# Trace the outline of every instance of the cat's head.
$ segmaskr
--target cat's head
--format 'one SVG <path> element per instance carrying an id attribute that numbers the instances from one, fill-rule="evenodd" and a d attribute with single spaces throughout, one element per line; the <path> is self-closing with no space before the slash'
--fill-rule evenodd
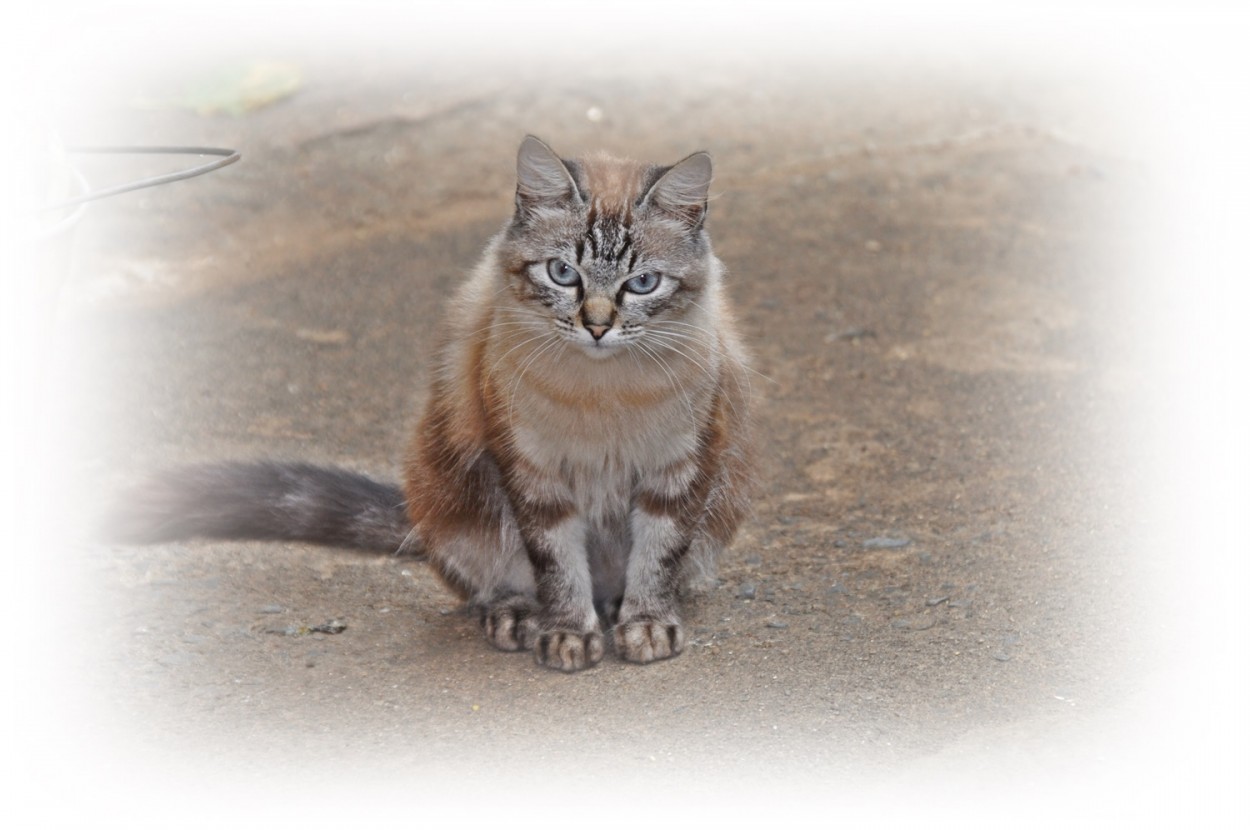
<path id="1" fill-rule="evenodd" d="M 694 316 L 717 268 L 703 227 L 712 172 L 710 155 L 700 151 L 670 166 L 645 165 L 601 155 L 565 161 L 543 142 L 531 136 L 524 140 L 518 152 L 516 211 L 502 241 L 500 255 L 509 288 L 523 312 L 544 319 L 562 339 L 577 345 L 589 356 L 606 357 L 647 341 L 672 342 L 690 334 L 680 328 L 685 317 Z"/>

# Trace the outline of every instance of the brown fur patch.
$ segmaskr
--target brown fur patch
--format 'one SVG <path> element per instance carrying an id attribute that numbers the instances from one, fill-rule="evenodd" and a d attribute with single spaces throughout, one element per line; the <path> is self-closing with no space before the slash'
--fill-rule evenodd
<path id="1" fill-rule="evenodd" d="M 651 387 L 622 386 L 617 388 L 610 397 L 595 393 L 584 387 L 578 388 L 550 382 L 538 372 L 530 372 L 525 379 L 527 386 L 544 397 L 574 411 L 583 412 L 599 411 L 606 412 L 622 408 L 644 409 L 672 399 L 680 392 L 671 385 L 658 385 Z"/>
<path id="2" fill-rule="evenodd" d="M 520 454 L 513 454 L 502 467 L 503 482 L 511 497 L 513 511 L 523 535 L 528 538 L 539 532 L 553 528 L 572 515 L 576 508 L 569 500 L 561 498 L 536 498 L 532 494 L 539 491 L 555 489 L 548 485 L 549 478 Z"/>
<path id="3" fill-rule="evenodd" d="M 704 459 L 715 459 L 717 464 L 702 522 L 703 530 L 716 542 L 725 546 L 731 541 L 741 521 L 748 513 L 754 483 L 752 425 L 747 418 L 748 394 L 744 367 L 726 361 L 721 370 L 720 390 L 710 427 L 710 439 Z"/>
<path id="4" fill-rule="evenodd" d="M 604 153 L 598 153 L 582 159 L 580 166 L 584 186 L 592 196 L 592 206 L 597 214 L 611 214 L 621 218 L 627 225 L 632 214 L 632 207 L 644 194 L 648 166 L 626 159 L 620 159 Z"/>

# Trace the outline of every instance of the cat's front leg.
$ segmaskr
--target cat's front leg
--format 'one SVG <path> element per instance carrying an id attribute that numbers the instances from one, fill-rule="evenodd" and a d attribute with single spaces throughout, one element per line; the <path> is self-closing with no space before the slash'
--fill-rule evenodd
<path id="1" fill-rule="evenodd" d="M 711 477 L 707 473 L 705 460 L 693 455 L 679 459 L 665 467 L 640 474 L 634 495 L 634 503 L 630 518 L 632 543 L 626 574 L 626 584 L 617 624 L 612 632 L 616 652 L 628 662 L 647 663 L 676 656 L 684 650 L 685 638 L 678 607 L 681 580 L 694 533 L 705 510 Z M 710 448 L 711 442 L 704 441 L 702 446 Z"/>
<path id="2" fill-rule="evenodd" d="M 605 642 L 594 606 L 592 583 L 586 548 L 586 526 L 584 520 L 567 507 L 550 503 L 543 505 L 532 500 L 518 499 L 514 507 L 534 572 L 539 607 L 534 645 L 535 659 L 542 665 L 570 672 L 590 667 L 601 661 L 605 651 Z"/>
<path id="3" fill-rule="evenodd" d="M 655 503 L 646 500 L 632 512 L 631 527 L 634 540 L 627 569 L 626 588 L 617 624 L 613 631 L 614 647 L 621 658 L 631 662 L 646 663 L 676 656 L 685 648 L 685 636 L 678 609 L 678 591 L 683 559 L 690 546 L 689 533 L 667 507 L 657 509 Z"/>

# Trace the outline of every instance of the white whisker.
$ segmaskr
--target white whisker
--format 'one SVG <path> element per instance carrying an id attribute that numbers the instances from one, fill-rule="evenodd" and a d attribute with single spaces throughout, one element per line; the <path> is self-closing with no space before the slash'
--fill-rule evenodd
<path id="1" fill-rule="evenodd" d="M 714 333 L 707 328 L 679 320 L 663 320 L 653 322 L 650 326 L 655 327 L 667 325 L 674 325 L 683 326 L 698 331 L 711 337 L 716 345 L 716 349 L 722 356 L 733 357 L 723 347 Z M 762 379 L 774 384 L 779 383 L 775 379 L 757 370 L 738 358 L 734 358 L 744 369 Z M 681 335 L 677 332 L 670 331 L 669 334 L 691 337 L 689 334 Z M 708 342 L 701 338 L 695 338 L 702 342 Z"/>
<path id="2" fill-rule="evenodd" d="M 510 426 L 514 426 L 515 399 L 521 383 L 527 371 L 540 357 L 554 346 L 558 346 L 562 339 L 552 333 L 548 333 L 549 340 L 530 353 L 518 368 L 516 378 L 510 389 L 508 400 L 508 422 Z"/>
<path id="3" fill-rule="evenodd" d="M 685 403 L 691 422 L 692 427 L 696 432 L 700 430 L 701 426 L 694 410 L 694 406 L 688 394 L 684 392 L 678 379 L 671 369 L 665 364 L 661 357 L 657 355 L 644 342 L 638 341 L 633 344 L 661 368 L 667 377 L 669 384 L 677 396 L 681 397 Z"/>
<path id="4" fill-rule="evenodd" d="M 690 355 L 686 350 L 692 348 L 683 344 L 684 340 L 703 346 L 707 345 L 706 341 L 683 334 L 665 330 L 652 330 L 651 335 L 652 339 L 665 344 L 669 348 L 681 354 L 696 364 L 714 385 L 722 382 L 726 373 L 733 377 L 738 389 L 738 393 L 751 400 L 752 392 L 749 376 L 732 371 L 726 372 L 724 365 L 719 365 L 715 373 L 702 361 Z M 733 410 L 736 417 L 740 415 L 732 397 L 722 397 Z M 719 355 L 724 356 L 723 352 L 715 351 Z"/>
<path id="5" fill-rule="evenodd" d="M 522 340 L 514 344 L 505 352 L 493 361 L 487 373 L 493 375 L 502 363 L 514 352 L 533 342 L 555 337 L 554 333 L 550 331 L 544 331 Z M 534 356 L 532 352 L 526 356 L 525 362 L 528 362 Z"/>

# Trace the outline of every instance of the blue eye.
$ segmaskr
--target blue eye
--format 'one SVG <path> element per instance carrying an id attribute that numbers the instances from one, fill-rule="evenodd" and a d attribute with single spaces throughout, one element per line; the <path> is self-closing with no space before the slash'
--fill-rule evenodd
<path id="1" fill-rule="evenodd" d="M 552 282 L 563 287 L 571 287 L 577 285 L 580 281 L 580 276 L 577 270 L 561 259 L 550 259 L 547 264 L 547 273 Z"/>
<path id="2" fill-rule="evenodd" d="M 656 272 L 646 272 L 628 280 L 623 287 L 628 291 L 635 294 L 648 294 L 656 290 L 660 284 L 661 280 L 661 275 Z"/>

